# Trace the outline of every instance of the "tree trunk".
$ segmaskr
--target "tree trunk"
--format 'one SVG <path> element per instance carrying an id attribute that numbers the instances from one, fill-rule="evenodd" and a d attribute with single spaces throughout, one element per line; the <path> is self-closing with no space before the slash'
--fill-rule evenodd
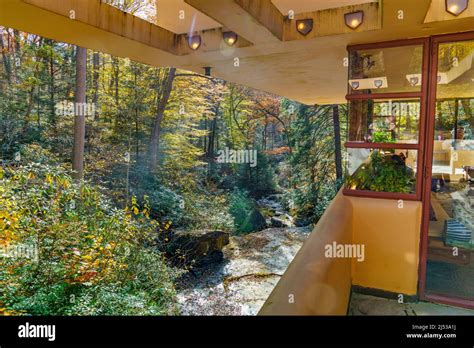
<path id="1" fill-rule="evenodd" d="M 204 151 L 206 155 L 205 156 L 207 159 L 207 154 L 208 138 L 210 138 L 210 134 L 208 134 L 208 136 L 203 137 L 202 140 L 202 145 L 203 151 Z M 203 127 L 208 133 L 208 118 L 206 115 L 204 122 L 204 127 Z M 209 140 L 210 142 L 210 139 Z"/>
<path id="2" fill-rule="evenodd" d="M 55 81 L 54 58 L 54 53 L 51 53 L 51 55 L 49 58 L 49 66 L 50 82 L 49 86 L 50 98 L 49 105 L 50 103 L 50 122 L 53 126 L 54 134 L 57 134 L 57 126 L 55 108 Z M 48 42 L 48 45 L 51 45 L 54 49 L 54 43 L 52 40 Z"/>
<path id="3" fill-rule="evenodd" d="M 161 130 L 161 125 L 166 107 L 171 93 L 174 79 L 175 78 L 176 70 L 175 68 L 169 68 L 168 76 L 163 79 L 161 86 L 161 95 L 158 96 L 157 101 L 157 109 L 153 127 L 150 142 L 150 157 L 149 168 L 152 173 L 156 170 L 157 164 L 158 151 L 158 147 Z"/>
<path id="4" fill-rule="evenodd" d="M 9 55 L 6 54 L 7 50 L 4 43 L 3 37 L 4 33 L 4 29 L 2 28 L 0 32 L 0 48 L 2 55 L 2 59 L 7 79 L 8 84 L 10 85 L 11 83 L 11 78 L 12 72 L 11 61 Z"/>
<path id="5" fill-rule="evenodd" d="M 14 73 L 14 82 L 17 83 L 18 81 L 19 70 L 19 66 L 21 65 L 21 47 L 19 31 L 17 30 L 13 30 L 14 50 Z M 17 65 L 17 59 L 20 64 L 20 65 Z"/>
<path id="6" fill-rule="evenodd" d="M 461 99 L 461 104 L 465 113 L 466 116 L 472 128 L 474 128 L 474 119 L 472 109 L 470 103 L 470 99 Z"/>
<path id="7" fill-rule="evenodd" d="M 83 180 L 84 162 L 85 127 L 85 115 L 76 114 L 74 122 L 74 137 L 73 162 L 74 178 L 77 180 Z M 76 78 L 75 101 L 75 105 L 86 102 L 86 76 L 87 54 L 87 49 L 81 47 L 77 47 L 76 58 Z M 77 111 L 83 108 L 75 108 Z"/>
<path id="8" fill-rule="evenodd" d="M 117 111 L 119 108 L 119 65 L 119 61 L 117 57 L 113 57 L 112 60 L 113 65 L 114 69 L 114 94 Z"/>
<path id="9" fill-rule="evenodd" d="M 214 157 L 215 145 L 215 141 L 217 129 L 217 123 L 220 111 L 220 101 L 218 101 L 214 107 L 214 117 L 211 124 L 211 130 L 209 134 L 209 139 L 206 150 L 206 158 L 211 159 Z"/>
<path id="10" fill-rule="evenodd" d="M 97 117 L 98 102 L 99 84 L 99 77 L 100 57 L 98 52 L 94 52 L 92 57 L 93 69 L 93 92 L 92 103 L 94 104 L 96 115 L 95 113 L 95 117 Z"/>
<path id="11" fill-rule="evenodd" d="M 139 160 L 140 143 L 139 132 L 139 98 L 137 89 L 135 89 L 134 107 L 135 109 L 135 149 L 136 161 L 138 164 Z M 138 87 L 138 67 L 132 64 L 133 68 L 134 80 L 134 85 Z"/>
<path id="12" fill-rule="evenodd" d="M 34 96 L 35 88 L 38 86 L 35 84 L 33 84 L 30 89 L 28 93 L 28 97 L 27 99 L 28 101 L 26 113 L 24 119 L 22 130 L 23 137 L 27 137 L 28 130 L 30 122 L 30 117 L 33 110 L 34 100 Z M 40 73 L 39 69 L 40 69 L 39 65 L 36 65 L 35 68 L 33 76 L 36 78 L 38 77 Z M 41 38 L 38 43 L 39 48 L 43 46 L 44 40 L 45 39 Z M 39 58 L 36 53 L 34 58 L 39 59 Z M 15 81 L 17 81 L 16 78 L 15 76 Z M 39 94 L 39 90 L 38 88 L 38 92 Z"/>
<path id="13" fill-rule="evenodd" d="M 266 116 L 264 122 L 264 127 L 262 133 L 262 150 L 265 151 L 267 150 L 267 132 L 268 124 Z"/>
<path id="14" fill-rule="evenodd" d="M 340 128 L 339 109 L 338 105 L 333 105 L 333 122 L 334 130 L 335 152 L 335 158 L 336 176 L 337 180 L 342 180 L 343 176 L 342 163 L 341 141 Z"/>

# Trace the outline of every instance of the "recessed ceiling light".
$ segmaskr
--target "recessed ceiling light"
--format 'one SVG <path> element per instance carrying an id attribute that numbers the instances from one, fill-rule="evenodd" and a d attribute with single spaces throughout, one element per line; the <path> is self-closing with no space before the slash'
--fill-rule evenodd
<path id="1" fill-rule="evenodd" d="M 358 12 L 353 12 L 345 14 L 345 24 L 350 28 L 354 30 L 358 28 L 363 22 L 364 18 L 364 12 L 362 11 L 356 11 Z"/>
<path id="2" fill-rule="evenodd" d="M 232 46 L 236 43 L 238 39 L 238 35 L 234 32 L 230 31 L 226 31 L 228 32 L 223 32 L 223 38 L 227 45 Z"/>
<path id="3" fill-rule="evenodd" d="M 469 2 L 469 0 L 446 0 L 446 11 L 451 14 L 455 16 L 458 16 L 467 9 Z"/>
<path id="4" fill-rule="evenodd" d="M 189 47 L 193 50 L 198 50 L 201 45 L 201 36 L 197 35 L 193 35 L 195 36 L 189 36 L 188 39 L 188 43 Z"/>
<path id="5" fill-rule="evenodd" d="M 297 31 L 303 35 L 307 35 L 312 31 L 313 27 L 313 19 L 303 19 L 301 20 L 296 20 L 296 25 Z"/>

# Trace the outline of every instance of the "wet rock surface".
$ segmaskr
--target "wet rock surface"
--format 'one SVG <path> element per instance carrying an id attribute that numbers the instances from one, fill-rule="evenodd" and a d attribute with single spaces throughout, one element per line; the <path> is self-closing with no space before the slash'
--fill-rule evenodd
<path id="1" fill-rule="evenodd" d="M 271 211 L 276 215 L 280 214 L 278 213 L 283 214 L 283 210 L 284 212 L 283 206 L 280 202 L 281 197 L 278 195 L 273 195 L 259 200 L 258 199 L 257 204 L 261 207 L 263 207 Z"/>
<path id="2" fill-rule="evenodd" d="M 285 214 L 284 215 L 276 216 L 270 218 L 270 225 L 273 227 L 292 227 L 294 226 L 293 219 Z"/>
<path id="3" fill-rule="evenodd" d="M 259 206 L 267 211 L 270 215 L 266 220 L 267 226 L 271 227 L 280 228 L 295 227 L 295 223 L 293 217 L 286 212 L 283 206 L 280 202 L 281 197 L 278 195 L 274 195 L 258 200 L 257 202 Z"/>
<path id="4" fill-rule="evenodd" d="M 196 268 L 191 272 L 185 274 L 177 283 L 178 291 L 178 304 L 182 315 L 256 315 L 288 266 L 311 232 L 311 227 L 272 228 L 242 236 L 230 236 L 229 244 L 223 248 L 224 261 L 206 267 Z"/>
<path id="5" fill-rule="evenodd" d="M 171 237 L 171 241 L 168 247 L 168 251 L 173 254 L 178 254 L 182 255 L 184 264 L 196 266 L 203 266 L 222 261 L 224 256 L 222 249 L 225 245 L 229 244 L 229 233 L 216 230 L 193 230 L 191 231 L 178 231 Z"/>

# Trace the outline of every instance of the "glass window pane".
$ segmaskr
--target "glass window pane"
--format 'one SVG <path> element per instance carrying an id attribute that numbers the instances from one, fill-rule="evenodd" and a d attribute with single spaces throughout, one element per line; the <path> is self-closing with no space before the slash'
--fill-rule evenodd
<path id="1" fill-rule="evenodd" d="M 417 92 L 421 91 L 422 76 L 423 45 L 415 45 L 413 46 L 407 46 L 377 49 L 360 50 L 350 52 L 349 89 L 349 93 L 353 94 L 364 93 L 384 93 L 407 92 Z"/>
<path id="2" fill-rule="evenodd" d="M 473 64 L 474 56 L 474 41 L 461 42 L 440 44 L 439 51 L 439 57 L 437 96 L 438 99 L 472 98 L 472 91 L 474 88 L 474 68 Z"/>
<path id="3" fill-rule="evenodd" d="M 382 150 L 356 149 L 352 148 L 348 150 L 349 161 L 348 159 L 348 177 L 346 181 L 346 188 L 353 190 L 361 190 L 377 192 L 384 192 L 414 194 L 416 189 L 417 150 Z"/>
<path id="4" fill-rule="evenodd" d="M 433 155 L 429 225 L 429 237 L 428 258 L 426 270 L 426 292 L 474 301 L 474 148 L 474 69 L 473 65 L 474 55 L 474 41 L 463 41 L 440 44 L 438 55 L 439 60 Z M 457 252 L 453 253 L 454 247 Z"/>
<path id="5" fill-rule="evenodd" d="M 419 100 L 408 100 L 400 99 L 398 100 L 360 100 L 351 101 L 349 107 L 349 125 L 348 140 L 352 142 L 383 143 L 418 143 L 420 114 L 421 105 Z"/>

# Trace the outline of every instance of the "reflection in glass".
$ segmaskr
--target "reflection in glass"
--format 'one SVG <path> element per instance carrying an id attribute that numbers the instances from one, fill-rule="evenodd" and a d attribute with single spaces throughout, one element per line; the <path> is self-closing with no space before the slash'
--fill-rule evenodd
<path id="1" fill-rule="evenodd" d="M 439 66 L 433 156 L 429 226 L 429 241 L 426 286 L 427 292 L 474 300 L 474 228 L 474 106 L 474 70 L 472 66 L 474 55 L 474 41 L 441 44 L 439 52 Z"/>
<path id="2" fill-rule="evenodd" d="M 349 141 L 354 142 L 385 143 L 418 143 L 420 111 L 420 104 L 419 100 L 355 100 L 350 102 L 349 119 Z"/>
<path id="3" fill-rule="evenodd" d="M 418 92 L 421 90 L 423 49 L 423 45 L 409 46 L 351 51 L 350 57 L 349 92 L 353 94 L 363 91 L 359 93 L 383 93 L 406 92 Z"/>
<path id="4" fill-rule="evenodd" d="M 455 98 L 462 99 L 473 97 L 474 79 L 474 69 L 473 65 L 474 51 L 474 41 L 466 41 L 464 42 L 440 44 L 439 49 L 437 100 L 444 100 L 449 99 L 454 100 Z"/>

